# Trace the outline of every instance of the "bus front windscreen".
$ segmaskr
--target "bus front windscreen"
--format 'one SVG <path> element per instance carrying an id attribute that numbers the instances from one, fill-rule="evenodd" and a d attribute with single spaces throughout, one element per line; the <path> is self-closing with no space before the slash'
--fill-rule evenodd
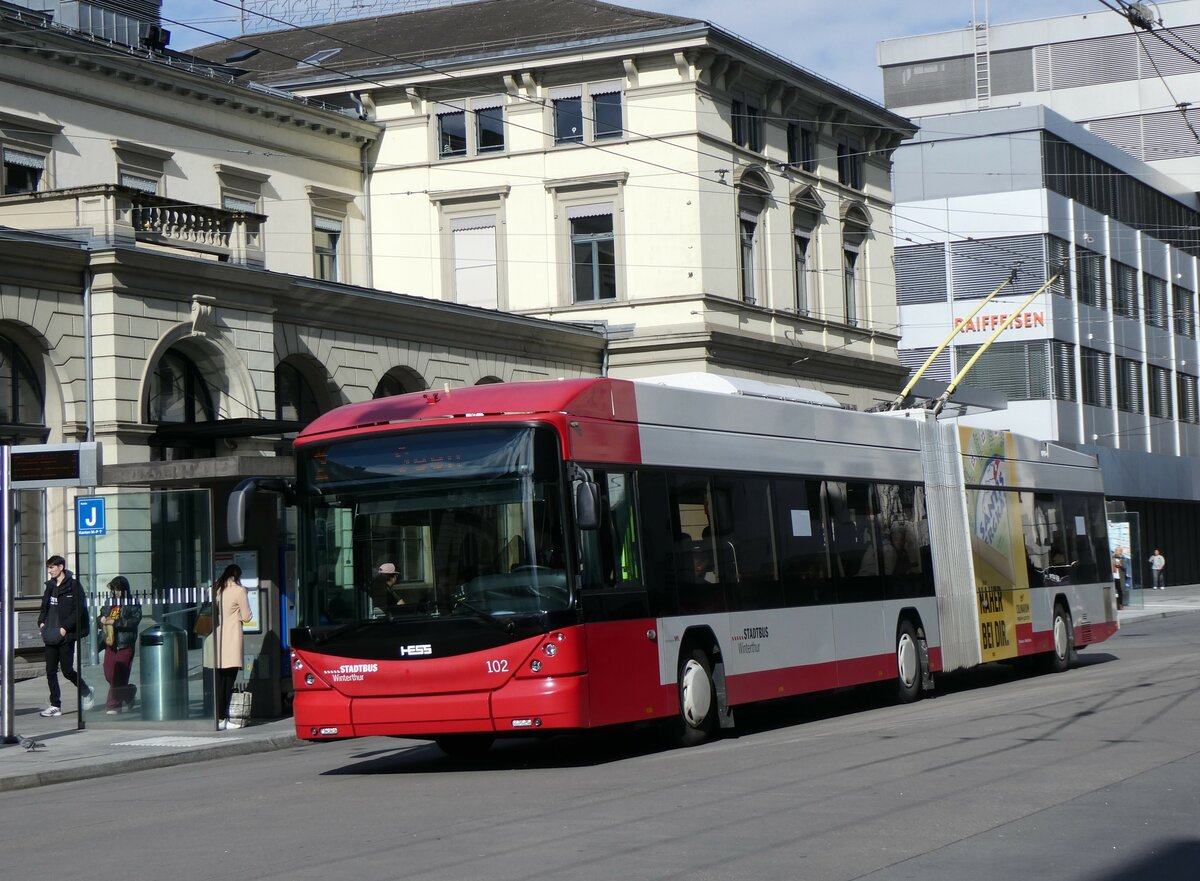
<path id="1" fill-rule="evenodd" d="M 300 625 L 318 627 L 426 617 L 470 615 L 502 620 L 507 616 L 567 609 L 569 605 L 560 457 L 556 436 L 550 428 L 518 427 L 477 428 L 380 434 L 303 448 L 300 452 Z"/>

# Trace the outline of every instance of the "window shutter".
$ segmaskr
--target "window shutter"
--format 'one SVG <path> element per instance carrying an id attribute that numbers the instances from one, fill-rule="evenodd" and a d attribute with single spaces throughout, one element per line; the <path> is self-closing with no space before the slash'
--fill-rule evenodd
<path id="1" fill-rule="evenodd" d="M 1056 340 L 1052 342 L 1052 361 L 1054 398 L 1057 400 L 1076 401 L 1076 377 L 1075 370 L 1074 345 Z"/>
<path id="2" fill-rule="evenodd" d="M 974 365 L 963 381 L 964 385 L 994 389 L 1003 393 L 1008 400 L 1043 400 L 1050 398 L 1050 364 L 1048 340 L 1026 342 L 993 344 Z M 962 346 L 955 350 L 956 369 L 961 369 L 980 347 L 976 346 Z"/>
<path id="3" fill-rule="evenodd" d="M 894 258 L 898 306 L 925 303 L 943 303 L 947 301 L 947 273 L 945 255 L 945 247 L 942 243 L 896 248 Z"/>
<path id="4" fill-rule="evenodd" d="M 498 308 L 497 262 L 495 217 L 477 217 L 473 218 L 456 219 L 453 224 L 455 299 L 461 304 L 493 309 Z"/>
<path id="5" fill-rule="evenodd" d="M 1198 384 L 1197 377 L 1182 373 L 1177 375 L 1178 382 L 1179 414 L 1180 421 L 1192 424 L 1200 423 L 1200 401 L 1198 401 Z"/>
<path id="6" fill-rule="evenodd" d="M 45 157 L 41 155 L 8 148 L 3 149 L 3 164 L 45 171 Z"/>

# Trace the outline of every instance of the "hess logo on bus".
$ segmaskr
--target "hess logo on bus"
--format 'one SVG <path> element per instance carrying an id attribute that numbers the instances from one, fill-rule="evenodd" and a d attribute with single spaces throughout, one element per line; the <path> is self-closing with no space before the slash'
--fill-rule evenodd
<path id="1" fill-rule="evenodd" d="M 429 656 L 433 654 L 431 644 L 416 644 L 412 645 L 400 646 L 399 651 L 400 656 L 403 657 Z"/>

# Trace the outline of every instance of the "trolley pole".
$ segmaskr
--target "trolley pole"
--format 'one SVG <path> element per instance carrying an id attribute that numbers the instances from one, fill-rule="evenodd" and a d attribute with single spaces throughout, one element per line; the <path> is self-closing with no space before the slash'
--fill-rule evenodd
<path id="1" fill-rule="evenodd" d="M 1009 276 L 974 308 L 962 321 L 955 324 L 951 332 L 936 349 L 932 352 L 895 399 L 885 408 L 889 410 L 899 410 L 910 393 L 926 370 L 934 363 L 936 359 L 947 347 L 958 333 L 989 303 L 1007 286 L 1015 280 L 1019 267 L 1015 266 L 1010 272 Z"/>
<path id="2" fill-rule="evenodd" d="M 958 373 L 947 387 L 934 403 L 931 409 L 935 416 L 939 414 L 954 391 L 977 361 L 990 346 L 1030 304 L 1059 278 L 1059 274 L 1056 274 L 1040 287 L 1013 311 L 1007 317 Z"/>

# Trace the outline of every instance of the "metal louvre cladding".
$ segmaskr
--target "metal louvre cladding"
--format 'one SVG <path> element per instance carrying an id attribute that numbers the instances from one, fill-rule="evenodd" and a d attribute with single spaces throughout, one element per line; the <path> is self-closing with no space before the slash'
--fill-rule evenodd
<path id="1" fill-rule="evenodd" d="M 990 88 L 993 95 L 1024 93 L 1034 91 L 1034 72 L 1033 51 L 1029 48 L 990 53 Z"/>
<path id="2" fill-rule="evenodd" d="M 1123 34 L 1107 37 L 1056 44 L 1050 46 L 1053 83 L 1055 89 L 1138 80 L 1138 45 L 1134 34 Z"/>
<path id="3" fill-rule="evenodd" d="M 1030 235 L 952 242 L 952 268 L 955 300 L 985 297 L 998 287 L 1009 275 L 1013 267 L 1022 266 L 1016 278 L 1004 291 L 1005 296 L 1028 297 L 1046 281 L 1046 237 L 1042 235 Z"/>
<path id="4" fill-rule="evenodd" d="M 1038 340 L 1029 342 L 997 343 L 988 348 L 964 378 L 963 385 L 991 389 L 1003 393 L 1008 400 L 1041 400 L 1050 398 L 1050 365 L 1048 340 Z M 980 346 L 962 346 L 955 350 L 956 368 L 961 369 L 976 352 Z"/>
<path id="5" fill-rule="evenodd" d="M 903 305 L 943 302 L 947 300 L 947 277 L 944 245 L 939 243 L 897 248 L 894 253 L 897 303 Z"/>
<path id="6" fill-rule="evenodd" d="M 924 347 L 897 351 L 899 362 L 908 369 L 910 378 L 933 352 L 934 347 Z M 923 375 L 924 379 L 949 382 L 951 378 L 951 369 L 950 350 L 946 349 L 939 354 Z"/>

